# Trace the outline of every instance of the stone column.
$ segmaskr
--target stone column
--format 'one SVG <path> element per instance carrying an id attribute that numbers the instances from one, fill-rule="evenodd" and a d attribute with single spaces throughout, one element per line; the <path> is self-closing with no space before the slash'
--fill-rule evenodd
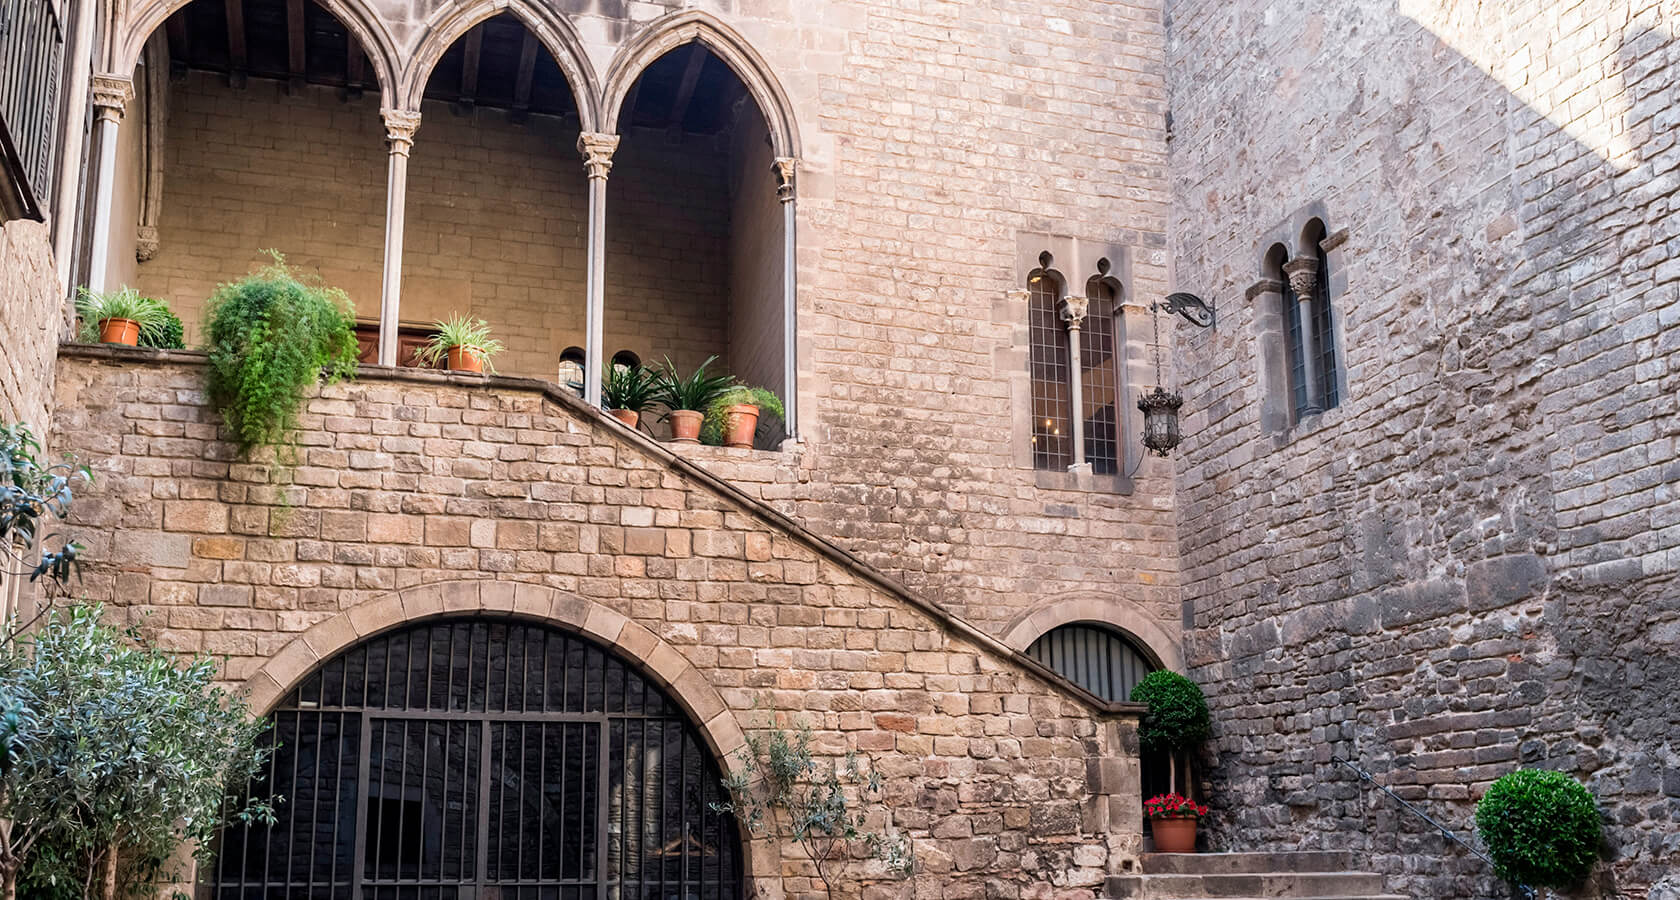
<path id="1" fill-rule="evenodd" d="M 1091 471 L 1085 460 L 1085 449 L 1083 443 L 1083 418 L 1082 355 L 1080 335 L 1083 321 L 1088 312 L 1089 299 L 1081 296 L 1067 296 L 1062 301 L 1061 316 L 1067 329 L 1070 353 L 1071 389 L 1071 436 L 1073 444 L 1073 463 L 1069 468 L 1069 472 L 1084 473 Z"/>
<path id="2" fill-rule="evenodd" d="M 585 401 L 597 407 L 601 405 L 602 373 L 605 362 L 603 337 L 605 229 L 607 177 L 612 166 L 612 157 L 620 139 L 617 135 L 598 133 L 582 133 L 579 137 L 577 146 L 586 166 L 589 188 L 587 248 L 585 370 Z"/>
<path id="3" fill-rule="evenodd" d="M 109 291 L 108 277 L 114 180 L 119 125 L 129 102 L 134 98 L 132 79 L 110 74 L 97 74 L 92 77 L 93 102 L 95 107 L 95 144 L 97 156 L 97 178 L 92 211 L 92 241 L 87 288 L 94 291 Z"/>
<path id="4" fill-rule="evenodd" d="M 797 158 L 783 157 L 775 160 L 773 165 L 778 181 L 778 196 L 783 212 L 783 258 L 784 364 L 783 397 L 786 414 L 784 424 L 789 437 L 796 437 L 797 363 L 796 182 Z"/>
<path id="5" fill-rule="evenodd" d="M 415 133 L 421 123 L 419 112 L 397 109 L 382 109 L 381 114 L 387 130 L 388 158 L 388 172 L 385 239 L 380 316 L 378 364 L 393 367 L 398 365 L 401 278 L 406 208 L 406 179 L 409 156 Z"/>
<path id="6" fill-rule="evenodd" d="M 1320 383 L 1321 375 L 1317 337 L 1314 327 L 1314 319 L 1318 265 L 1317 258 L 1301 257 L 1286 262 L 1283 268 L 1298 305 L 1305 386 L 1307 398 L 1303 416 L 1321 413 L 1324 390 Z"/>

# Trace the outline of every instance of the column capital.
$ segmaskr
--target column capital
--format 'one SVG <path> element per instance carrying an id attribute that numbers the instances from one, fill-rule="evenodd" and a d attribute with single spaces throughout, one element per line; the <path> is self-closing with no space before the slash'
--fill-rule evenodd
<path id="1" fill-rule="evenodd" d="M 779 201 L 785 203 L 793 201 L 796 195 L 796 175 L 798 159 L 793 157 L 779 157 L 774 160 L 773 167 L 778 179 L 777 193 Z"/>
<path id="2" fill-rule="evenodd" d="M 414 135 L 421 123 L 421 116 L 420 112 L 400 109 L 384 108 L 380 112 L 387 131 L 386 137 L 390 153 L 394 155 L 408 156 L 413 143 Z"/>
<path id="3" fill-rule="evenodd" d="M 1082 324 L 1088 313 L 1089 299 L 1085 297 L 1071 295 L 1063 298 L 1061 303 L 1060 316 L 1069 330 L 1076 331 L 1082 328 Z"/>
<path id="4" fill-rule="evenodd" d="M 128 77 L 111 74 L 95 74 L 91 78 L 92 99 L 97 117 L 112 120 L 120 119 L 135 96 L 132 79 Z"/>
<path id="5" fill-rule="evenodd" d="M 613 134 L 586 132 L 579 135 L 577 148 L 583 158 L 589 179 L 606 179 L 612 166 L 612 157 L 620 141 L 620 136 Z"/>
<path id="6" fill-rule="evenodd" d="M 1298 257 L 1283 264 L 1283 271 L 1298 300 L 1311 300 L 1315 294 L 1318 271 L 1318 259 L 1311 257 Z"/>

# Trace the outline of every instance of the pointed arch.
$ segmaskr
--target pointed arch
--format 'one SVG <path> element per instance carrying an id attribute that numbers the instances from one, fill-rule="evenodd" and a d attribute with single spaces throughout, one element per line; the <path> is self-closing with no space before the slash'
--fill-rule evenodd
<path id="1" fill-rule="evenodd" d="M 693 9 L 665 16 L 651 23 L 620 49 L 608 71 L 601 102 L 601 126 L 615 133 L 623 105 L 633 85 L 648 66 L 674 49 L 690 42 L 700 42 L 729 67 L 747 88 L 769 128 L 775 157 L 799 158 L 800 144 L 793 107 L 765 61 L 737 32 L 710 14 Z"/>
<path id="2" fill-rule="evenodd" d="M 393 107 L 397 92 L 398 52 L 393 38 L 383 19 L 363 0 L 313 0 L 336 18 L 359 44 L 368 57 L 380 86 L 382 106 Z M 136 6 L 125 18 L 127 23 L 116 29 L 117 38 L 107 48 L 109 72 L 131 77 L 150 37 L 176 12 L 189 4 L 192 0 L 153 0 Z"/>
<path id="3" fill-rule="evenodd" d="M 396 96 L 403 109 L 418 111 L 428 82 L 435 67 L 446 51 L 476 25 L 503 12 L 510 12 L 531 32 L 555 60 L 567 82 L 578 110 L 581 132 L 599 131 L 598 82 L 579 35 L 571 22 L 540 3 L 530 3 L 523 0 L 478 0 L 464 5 L 441 5 L 424 23 L 424 33 L 402 74 Z"/>

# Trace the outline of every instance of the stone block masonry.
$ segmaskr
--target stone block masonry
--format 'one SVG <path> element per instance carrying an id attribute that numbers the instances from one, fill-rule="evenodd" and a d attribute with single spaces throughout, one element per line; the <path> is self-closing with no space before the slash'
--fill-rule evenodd
<path id="1" fill-rule="evenodd" d="M 1487 872 L 1330 763 L 1332 753 L 1351 758 L 1455 828 L 1467 828 L 1475 801 L 1494 778 L 1521 765 L 1563 769 L 1588 784 L 1607 816 L 1610 862 L 1591 894 L 1668 897 L 1678 857 L 1676 787 L 1659 776 L 1680 762 L 1680 500 L 1675 497 L 1680 304 L 1670 174 L 1679 159 L 1666 124 L 1677 82 L 1673 21 L 1647 6 L 1611 1 L 1579 3 L 1285 5 L 1174 0 L 1168 4 L 1177 278 L 1218 303 L 1219 329 L 1192 333 L 1176 362 L 1187 396 L 1180 501 L 1188 662 L 1213 695 L 1215 732 L 1210 783 L 1219 843 L 1244 849 L 1317 847 L 1363 851 L 1417 897 L 1479 896 L 1497 891 Z M 1299 210 L 1318 213 L 1347 238 L 1331 281 L 1348 389 L 1339 407 L 1278 432 L 1263 428 L 1253 300 L 1270 241 L 1291 241 Z"/>
<path id="2" fill-rule="evenodd" d="M 75 509 L 92 563 L 82 585 L 89 599 L 113 605 L 169 649 L 226 655 L 226 678 L 271 698 L 337 646 L 411 618 L 462 610 L 571 619 L 646 664 L 683 698 L 717 696 L 717 709 L 690 707 L 722 747 L 732 747 L 724 724 L 810 723 L 825 754 L 864 751 L 885 776 L 894 827 L 915 838 L 924 872 L 916 892 L 933 896 L 1092 897 L 1105 874 L 1132 866 L 1140 846 L 1134 711 L 1097 709 L 982 633 L 896 587 L 859 562 L 653 444 L 530 382 L 486 386 L 434 375 L 379 377 L 322 390 L 307 403 L 295 469 L 278 485 L 271 466 L 235 458 L 202 394 L 202 361 L 194 354 L 76 349 L 60 356 L 55 449 L 87 456 L 99 478 Z M 779 869 L 753 868 L 772 897 L 807 895 L 813 888 L 808 862 L 783 852 Z"/>

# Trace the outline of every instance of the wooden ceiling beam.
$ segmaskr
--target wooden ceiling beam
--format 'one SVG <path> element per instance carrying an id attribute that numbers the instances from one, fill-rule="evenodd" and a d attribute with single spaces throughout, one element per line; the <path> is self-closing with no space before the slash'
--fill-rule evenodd
<path id="1" fill-rule="evenodd" d="M 463 55 L 460 94 L 456 110 L 457 114 L 464 114 L 472 109 L 476 101 L 476 91 L 480 72 L 482 49 L 484 34 L 484 26 L 481 22 L 466 35 Z"/>
<path id="2" fill-rule="evenodd" d="M 229 61 L 229 84 L 236 88 L 242 88 L 246 85 L 248 65 L 248 59 L 244 18 L 243 0 L 225 0 Z"/>
<path id="3" fill-rule="evenodd" d="M 511 119 L 516 122 L 524 120 L 529 112 L 534 76 L 534 72 L 540 46 L 535 36 L 528 30 L 524 30 L 516 79 Z"/>
<path id="4" fill-rule="evenodd" d="M 288 70 L 289 76 L 288 91 L 299 91 L 305 83 L 307 58 L 306 45 L 305 0 L 287 0 L 286 6 L 287 12 Z"/>
<path id="5" fill-rule="evenodd" d="M 191 45 L 190 32 L 187 26 L 185 10 L 181 10 L 170 16 L 166 23 L 166 30 L 170 54 L 170 71 L 173 78 L 180 78 L 185 75 L 191 62 Z"/>
<path id="6" fill-rule="evenodd" d="M 686 66 L 674 98 L 669 119 L 667 123 L 669 128 L 679 128 L 685 119 L 707 56 L 707 52 L 702 44 L 696 42 L 691 45 Z"/>

